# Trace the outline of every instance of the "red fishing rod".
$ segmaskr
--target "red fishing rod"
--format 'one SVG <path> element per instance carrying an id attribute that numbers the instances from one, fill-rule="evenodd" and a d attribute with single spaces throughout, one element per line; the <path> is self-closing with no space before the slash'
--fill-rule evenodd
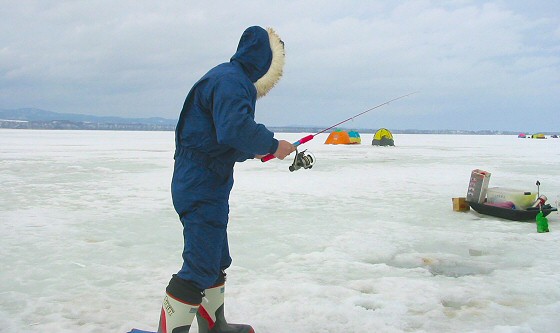
<path id="1" fill-rule="evenodd" d="M 414 92 L 395 98 L 383 103 L 375 106 L 362 112 L 340 122 L 314 134 L 305 136 L 292 144 L 296 147 L 307 142 L 312 140 L 316 136 L 344 123 L 364 114 L 380 107 L 388 104 L 392 102 L 406 97 L 414 94 L 418 92 Z M 275 158 L 274 154 L 269 154 L 260 159 L 263 163 Z"/>

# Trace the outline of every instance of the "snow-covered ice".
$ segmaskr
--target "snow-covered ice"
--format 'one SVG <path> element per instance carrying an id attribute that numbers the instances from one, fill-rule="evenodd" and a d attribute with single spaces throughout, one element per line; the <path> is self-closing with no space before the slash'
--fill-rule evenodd
<path id="1" fill-rule="evenodd" d="M 227 274 L 226 317 L 229 321 L 251 323 L 258 333 L 315 332 L 319 333 L 364 332 L 517 332 L 560 332 L 560 217 L 556 212 L 548 216 L 551 233 L 537 233 L 535 223 L 511 222 L 478 214 L 453 212 L 451 198 L 465 196 L 471 169 L 481 168 L 492 173 L 490 185 L 536 191 L 535 181 L 541 181 L 540 190 L 555 207 L 560 196 L 560 139 L 519 139 L 514 136 L 395 135 L 396 147 L 371 147 L 372 134 L 362 134 L 363 145 L 345 146 L 323 145 L 326 135 L 321 134 L 305 145 L 318 159 L 312 170 L 287 171 L 292 159 L 262 163 L 258 160 L 237 164 L 232 195 L 229 234 L 233 263 Z M 172 206 L 170 192 L 174 145 L 173 132 L 124 132 L 0 130 L 0 332 L 126 332 L 133 327 L 155 330 L 165 286 L 181 264 L 182 237 L 180 224 Z M 305 135 L 280 133 L 276 136 L 293 141 Z"/>

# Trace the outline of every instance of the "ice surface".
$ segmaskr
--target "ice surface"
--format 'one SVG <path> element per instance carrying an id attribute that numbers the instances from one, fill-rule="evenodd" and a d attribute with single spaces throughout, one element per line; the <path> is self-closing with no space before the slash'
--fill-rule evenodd
<path id="1" fill-rule="evenodd" d="M 540 190 L 554 205 L 560 195 L 560 139 L 521 139 L 511 136 L 395 135 L 396 147 L 371 147 L 372 134 L 362 134 L 363 145 L 348 146 L 323 145 L 326 135 L 322 134 L 303 146 L 313 152 L 317 160 L 312 170 L 287 171 L 292 158 L 262 163 L 258 160 L 237 164 L 231 202 L 229 237 L 234 264 L 228 271 L 226 318 L 233 322 L 248 322 L 260 333 L 325 332 L 557 332 L 560 325 L 560 224 L 557 212 L 548 216 L 551 233 L 537 234 L 536 225 L 452 211 L 452 197 L 465 196 L 471 169 L 479 168 L 492 172 L 490 185 L 536 191 L 535 180 L 541 180 Z M 182 241 L 180 224 L 172 206 L 169 190 L 172 171 L 174 142 L 173 132 L 125 132 L 0 130 L 0 332 L 126 332 L 132 328 L 156 329 L 164 289 L 171 275 L 180 268 Z M 306 134 L 280 134 L 276 136 L 294 141 Z"/>

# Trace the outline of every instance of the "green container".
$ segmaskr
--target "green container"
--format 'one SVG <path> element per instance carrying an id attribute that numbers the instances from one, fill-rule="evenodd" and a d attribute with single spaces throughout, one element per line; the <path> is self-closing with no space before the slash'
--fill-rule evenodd
<path id="1" fill-rule="evenodd" d="M 538 233 L 549 232 L 548 224 L 548 220 L 545 216 L 544 218 L 542 211 L 538 213 L 536 217 L 537 231 Z"/>

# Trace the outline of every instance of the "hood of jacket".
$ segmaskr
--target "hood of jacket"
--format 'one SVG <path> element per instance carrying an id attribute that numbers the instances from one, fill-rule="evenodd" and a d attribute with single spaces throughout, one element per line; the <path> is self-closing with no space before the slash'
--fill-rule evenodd
<path id="1" fill-rule="evenodd" d="M 257 90 L 257 99 L 267 94 L 279 80 L 283 74 L 284 60 L 285 55 L 284 48 L 284 44 L 280 38 L 272 28 L 264 29 L 258 26 L 254 26 L 246 29 L 242 35 L 236 52 L 229 61 L 239 63 L 255 86 Z"/>

